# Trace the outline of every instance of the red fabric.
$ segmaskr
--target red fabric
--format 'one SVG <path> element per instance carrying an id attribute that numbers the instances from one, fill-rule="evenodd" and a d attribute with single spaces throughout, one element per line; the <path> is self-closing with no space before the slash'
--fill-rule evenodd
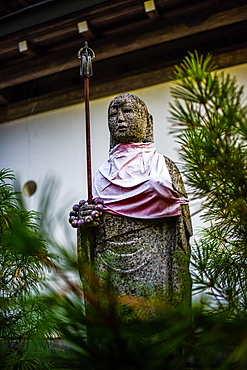
<path id="1" fill-rule="evenodd" d="M 105 211 L 113 214 L 142 219 L 154 219 L 177 216 L 181 214 L 180 204 L 188 202 L 185 198 L 179 198 L 178 194 L 172 187 L 171 179 L 163 156 L 157 153 L 153 143 L 128 143 L 126 144 L 118 144 L 110 153 L 109 160 L 102 165 L 97 172 L 94 178 L 93 187 L 93 195 L 104 200 L 106 206 Z"/>

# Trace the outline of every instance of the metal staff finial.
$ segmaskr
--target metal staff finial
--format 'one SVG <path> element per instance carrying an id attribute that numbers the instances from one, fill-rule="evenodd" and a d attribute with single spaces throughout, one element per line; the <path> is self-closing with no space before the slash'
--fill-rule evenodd
<path id="1" fill-rule="evenodd" d="M 92 60 L 95 58 L 95 54 L 93 50 L 92 49 L 88 47 L 88 44 L 86 40 L 85 43 L 84 47 L 79 50 L 78 53 L 78 58 L 81 59 L 80 70 L 80 75 L 83 76 L 91 76 L 93 75 L 92 66 Z"/>
<path id="2" fill-rule="evenodd" d="M 81 59 L 80 70 L 80 75 L 84 77 L 84 89 L 85 105 L 86 127 L 86 137 L 87 159 L 87 169 L 88 191 L 88 203 L 92 203 L 92 186 L 91 163 L 91 152 L 90 129 L 90 123 L 89 100 L 89 78 L 93 75 L 92 66 L 92 61 L 95 57 L 95 53 L 92 49 L 88 47 L 87 41 L 85 41 L 85 46 L 78 51 L 78 58 Z"/>

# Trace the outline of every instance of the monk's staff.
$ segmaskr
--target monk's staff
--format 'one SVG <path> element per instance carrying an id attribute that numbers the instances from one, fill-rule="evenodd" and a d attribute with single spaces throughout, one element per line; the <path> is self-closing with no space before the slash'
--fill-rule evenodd
<path id="1" fill-rule="evenodd" d="M 91 151 L 90 128 L 90 122 L 89 99 L 89 78 L 93 75 L 92 66 L 92 59 L 94 59 L 95 55 L 94 51 L 88 47 L 87 41 L 85 41 L 85 46 L 78 51 L 78 57 L 81 61 L 80 68 L 80 75 L 84 77 L 84 87 L 85 107 L 86 129 L 86 139 L 87 161 L 87 171 L 88 193 L 88 204 L 92 203 L 92 183 L 91 160 Z"/>

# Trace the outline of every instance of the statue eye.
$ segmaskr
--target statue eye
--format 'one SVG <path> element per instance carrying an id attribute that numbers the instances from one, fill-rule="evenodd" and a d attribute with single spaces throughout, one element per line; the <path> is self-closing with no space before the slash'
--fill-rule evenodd
<path id="1" fill-rule="evenodd" d="M 125 107 L 122 109 L 123 113 L 130 113 L 134 110 L 133 109 L 129 107 Z"/>
<path id="2" fill-rule="evenodd" d="M 111 109 L 109 112 L 109 116 L 111 117 L 117 115 L 118 112 L 117 109 Z"/>

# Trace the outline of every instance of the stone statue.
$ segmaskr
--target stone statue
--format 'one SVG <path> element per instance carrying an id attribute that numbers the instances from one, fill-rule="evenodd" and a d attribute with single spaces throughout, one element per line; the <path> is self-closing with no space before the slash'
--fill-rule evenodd
<path id="1" fill-rule="evenodd" d="M 101 166 L 94 177 L 93 190 L 93 196 L 99 201 L 92 204 L 81 202 L 78 212 L 78 219 L 75 223 L 81 225 L 78 229 L 78 248 L 81 249 L 81 239 L 86 227 L 90 231 L 93 248 L 91 255 L 97 271 L 102 278 L 107 276 L 111 281 L 114 290 L 117 294 L 144 297 L 161 296 L 174 304 L 181 303 L 190 304 L 190 289 L 191 283 L 189 269 L 189 260 L 190 252 L 189 239 L 192 234 L 192 229 L 188 203 L 185 189 L 180 173 L 176 166 L 169 158 L 157 153 L 153 143 L 153 121 L 144 102 L 136 96 L 131 94 L 123 94 L 114 98 L 109 106 L 108 119 L 110 134 L 110 151 L 109 160 Z M 93 221 L 92 216 L 99 217 Z"/>

